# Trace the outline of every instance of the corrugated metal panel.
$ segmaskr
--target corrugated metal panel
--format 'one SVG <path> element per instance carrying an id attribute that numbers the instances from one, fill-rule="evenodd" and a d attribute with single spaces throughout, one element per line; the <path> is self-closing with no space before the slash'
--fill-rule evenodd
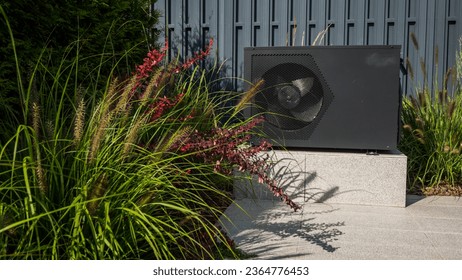
<path id="1" fill-rule="evenodd" d="M 243 70 L 243 48 L 250 46 L 310 45 L 319 32 L 329 27 L 328 31 L 321 43 L 325 45 L 372 45 L 395 44 L 402 45 L 402 57 L 408 58 L 417 82 L 412 83 L 403 78 L 403 88 L 409 93 L 413 87 L 435 79 L 442 81 L 445 73 L 455 62 L 455 53 L 458 48 L 458 40 L 462 33 L 462 5 L 460 0 L 158 0 L 154 7 L 163 12 L 161 27 L 169 37 L 172 55 L 186 56 L 205 47 L 210 37 L 214 37 L 219 61 L 224 61 L 224 68 L 227 75 L 242 78 Z M 235 88 L 240 89 L 242 84 L 236 81 Z M 421 64 L 425 64 L 427 69 L 422 69 Z"/>

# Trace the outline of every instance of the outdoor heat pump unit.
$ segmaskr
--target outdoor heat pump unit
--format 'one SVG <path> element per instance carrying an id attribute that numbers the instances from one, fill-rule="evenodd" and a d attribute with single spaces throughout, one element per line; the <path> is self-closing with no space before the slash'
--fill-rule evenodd
<path id="1" fill-rule="evenodd" d="M 312 46 L 310 47 L 250 47 L 244 49 L 244 77 L 246 81 L 253 82 L 264 79 L 263 88 L 255 96 L 250 107 L 245 111 L 245 116 L 264 115 L 266 120 L 263 125 L 263 132 L 275 146 L 313 148 L 376 150 L 396 150 L 399 135 L 401 98 L 399 87 L 400 55 L 400 46 Z"/>

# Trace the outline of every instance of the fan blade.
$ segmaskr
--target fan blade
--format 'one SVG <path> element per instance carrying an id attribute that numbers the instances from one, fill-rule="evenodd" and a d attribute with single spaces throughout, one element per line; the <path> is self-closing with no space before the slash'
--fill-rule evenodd
<path id="1" fill-rule="evenodd" d="M 269 104 L 267 112 L 265 115 L 265 118 L 267 122 L 281 129 L 287 129 L 293 126 L 294 122 L 298 121 L 292 116 L 290 111 L 287 110 L 276 104 Z"/>
<path id="2" fill-rule="evenodd" d="M 284 77 L 277 75 L 276 76 L 272 82 L 271 80 L 271 84 L 278 86 L 282 86 L 287 83 L 287 81 Z"/>
<path id="3" fill-rule="evenodd" d="M 299 89 L 301 97 L 303 97 L 309 92 L 310 92 L 313 86 L 314 82 L 314 78 L 312 77 L 305 77 L 307 78 L 302 78 L 295 80 L 292 81 L 292 84 Z"/>
<path id="4" fill-rule="evenodd" d="M 297 119 L 304 122 L 309 123 L 313 121 L 316 117 L 321 109 L 323 103 L 323 99 L 322 96 L 319 96 L 314 94 L 310 94 L 305 96 L 297 107 L 291 110 L 291 114 Z"/>

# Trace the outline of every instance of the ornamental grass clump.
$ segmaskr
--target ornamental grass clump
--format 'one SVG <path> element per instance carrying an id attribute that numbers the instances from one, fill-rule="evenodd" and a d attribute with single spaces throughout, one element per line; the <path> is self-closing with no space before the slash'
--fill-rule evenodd
<path id="1" fill-rule="evenodd" d="M 442 85 L 435 79 L 431 86 L 425 85 L 421 88 L 417 88 L 415 94 L 404 98 L 402 111 L 403 131 L 399 149 L 408 156 L 408 186 L 411 193 L 422 193 L 430 195 L 460 195 L 462 188 L 462 94 L 460 85 L 461 79 L 459 70 L 462 64 L 461 51 L 456 55 L 456 66 L 447 70 Z M 413 77 L 413 70 L 408 62 L 408 73 Z M 425 64 L 421 61 L 421 67 L 424 74 L 426 73 Z M 435 57 L 439 56 L 436 50 Z"/>
<path id="2" fill-rule="evenodd" d="M 232 169 L 236 168 L 256 175 L 278 196 L 294 209 L 299 208 L 265 173 L 271 164 L 257 154 L 270 148 L 267 141 L 253 147 L 245 144 L 261 119 L 239 120 L 240 107 L 226 108 L 224 104 L 235 98 L 235 94 L 226 93 L 212 94 L 206 71 L 195 65 L 197 61 L 205 59 L 212 47 L 212 40 L 208 48 L 182 63 L 175 61 L 168 63 L 164 61 L 168 47 L 150 51 L 143 63 L 126 79 L 110 79 L 105 90 L 95 91 L 95 87 L 81 88 L 75 78 L 79 59 L 78 50 L 69 47 L 68 55 L 75 55 L 75 60 L 68 64 L 63 61 L 56 73 L 49 71 L 45 60 L 37 61 L 29 80 L 18 79 L 25 123 L 18 126 L 15 134 L 0 144 L 0 259 L 205 259 L 237 257 L 231 241 L 222 231 L 217 222 L 232 199 Z"/>

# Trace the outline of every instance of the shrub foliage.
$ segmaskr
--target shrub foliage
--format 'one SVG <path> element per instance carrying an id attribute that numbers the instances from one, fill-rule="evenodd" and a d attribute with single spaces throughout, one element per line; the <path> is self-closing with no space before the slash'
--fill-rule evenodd
<path id="1" fill-rule="evenodd" d="M 86 0 L 82 1 L 68 0 L 43 1 L 5 0 L 0 0 L 0 5 L 3 14 L 0 18 L 0 100 L 0 109 L 6 113 L 1 117 L 8 120 L 8 124 L 16 125 L 21 122 L 20 118 L 21 104 L 18 85 L 18 79 L 27 80 L 35 72 L 35 62 L 39 60 L 47 65 L 46 70 L 51 73 L 58 73 L 58 69 L 63 66 L 64 61 L 70 67 L 74 67 L 80 69 L 74 73 L 79 78 L 64 76 L 68 81 L 60 79 L 59 75 L 54 77 L 43 75 L 44 82 L 74 83 L 78 82 L 85 88 L 92 85 L 95 89 L 105 83 L 113 70 L 119 75 L 126 75 L 132 71 L 134 65 L 144 57 L 145 53 L 156 40 L 156 36 L 152 31 L 158 17 L 157 13 L 149 10 L 152 0 Z M 3 131 L 9 127 L 3 122 L 0 127 Z M 15 40 L 10 39 L 10 30 Z M 113 68 L 114 64 L 119 67 Z"/>

